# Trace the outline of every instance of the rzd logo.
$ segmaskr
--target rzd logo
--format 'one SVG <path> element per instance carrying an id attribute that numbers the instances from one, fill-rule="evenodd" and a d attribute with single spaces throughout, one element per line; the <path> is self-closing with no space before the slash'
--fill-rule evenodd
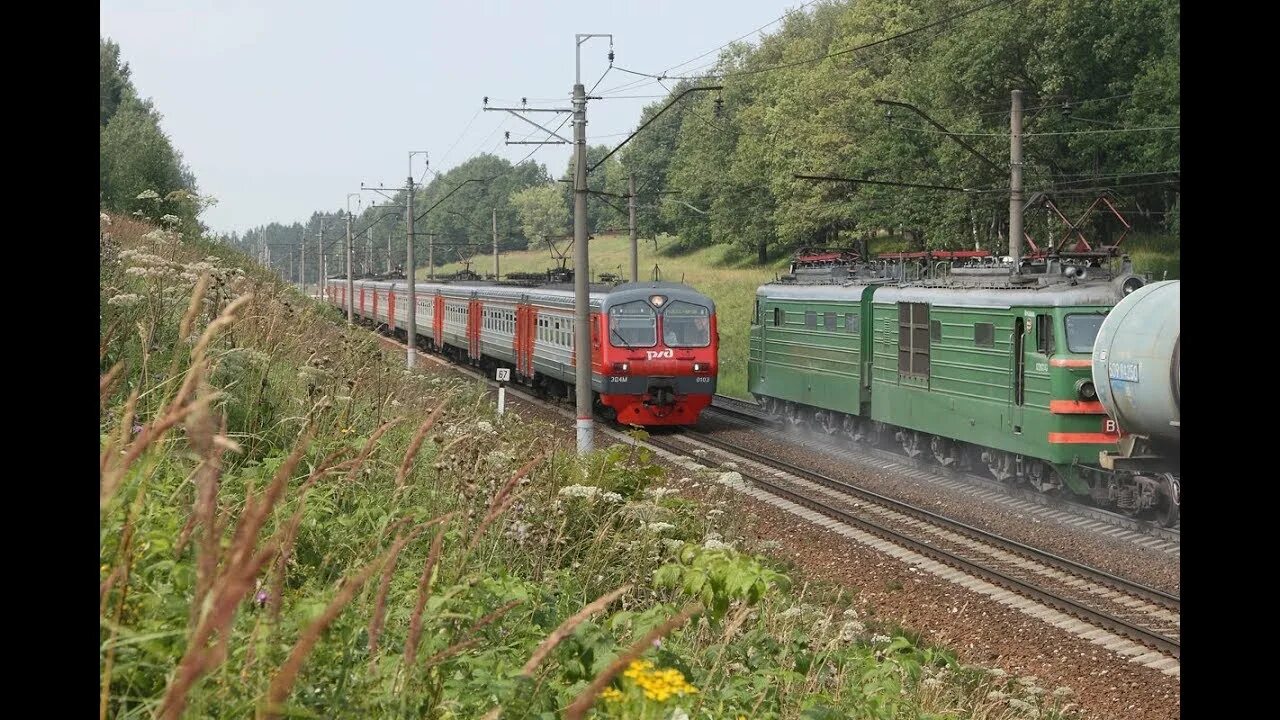
<path id="1" fill-rule="evenodd" d="M 646 351 L 647 359 L 652 360 L 658 358 L 674 358 L 674 351 L 668 347 L 668 349 L 657 351 L 652 350 Z"/>

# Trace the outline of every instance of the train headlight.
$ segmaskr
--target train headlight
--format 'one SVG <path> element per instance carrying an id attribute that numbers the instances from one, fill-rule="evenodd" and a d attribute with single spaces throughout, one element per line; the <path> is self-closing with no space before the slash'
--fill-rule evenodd
<path id="1" fill-rule="evenodd" d="M 629 369 L 629 363 L 625 362 L 614 362 L 613 365 L 613 370 L 616 372 L 627 372 Z"/>
<path id="2" fill-rule="evenodd" d="M 651 303 L 656 307 L 661 307 L 665 302 L 666 298 L 661 295 L 655 295 L 650 297 Z"/>
<path id="3" fill-rule="evenodd" d="M 710 364 L 708 363 L 695 362 L 693 365 L 694 372 L 708 372 L 710 369 Z"/>
<path id="4" fill-rule="evenodd" d="M 1097 398 L 1096 388 L 1091 380 L 1083 379 L 1076 383 L 1076 391 L 1081 398 L 1087 401 L 1091 401 Z"/>

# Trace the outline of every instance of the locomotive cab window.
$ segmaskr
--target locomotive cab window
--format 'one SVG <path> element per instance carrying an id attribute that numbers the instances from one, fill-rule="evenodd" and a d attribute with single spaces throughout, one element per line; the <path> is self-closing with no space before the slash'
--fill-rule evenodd
<path id="1" fill-rule="evenodd" d="M 710 343 L 710 313 L 707 307 L 677 300 L 669 303 L 663 311 L 663 332 L 664 342 L 670 347 L 707 347 Z"/>
<path id="2" fill-rule="evenodd" d="M 757 325 L 762 324 L 762 319 L 760 303 L 759 299 L 757 298 L 754 304 L 754 309 L 752 317 L 752 324 Z"/>
<path id="3" fill-rule="evenodd" d="M 1104 313 L 1099 312 L 1095 314 L 1070 314 L 1066 316 L 1065 321 L 1066 338 L 1068 351 L 1072 353 L 1091 353 L 1098 332 L 1105 317 Z"/>
<path id="4" fill-rule="evenodd" d="M 782 325 L 783 313 L 782 309 L 776 306 L 773 310 L 773 325 L 778 326 Z"/>
<path id="5" fill-rule="evenodd" d="M 899 376 L 928 378 L 930 369 L 930 343 L 929 310 L 927 303 L 899 303 L 899 331 L 898 338 L 899 354 Z"/>
<path id="6" fill-rule="evenodd" d="M 616 347 L 652 347 L 656 344 L 657 334 L 657 314 L 649 304 L 641 300 L 637 300 L 612 306 L 609 311 L 610 344 Z"/>

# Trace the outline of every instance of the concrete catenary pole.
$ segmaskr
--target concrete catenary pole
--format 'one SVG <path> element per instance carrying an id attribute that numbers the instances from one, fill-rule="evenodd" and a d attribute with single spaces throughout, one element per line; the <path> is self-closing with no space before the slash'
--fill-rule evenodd
<path id="1" fill-rule="evenodd" d="M 1023 239 L 1023 173 L 1022 150 L 1022 90 L 1012 90 L 1011 122 L 1011 159 L 1010 164 L 1011 178 L 1009 248 L 1009 253 L 1013 261 L 1013 275 L 1020 274 L 1020 252 Z"/>
<path id="2" fill-rule="evenodd" d="M 638 234 L 636 214 L 636 199 L 635 180 L 633 175 L 628 177 L 629 185 L 629 227 L 630 249 L 630 274 L 631 282 L 638 282 Z"/>
<path id="3" fill-rule="evenodd" d="M 591 379 L 589 311 L 589 283 L 590 273 L 587 242 L 587 171 L 585 130 L 586 120 L 586 95 L 579 71 L 573 91 L 575 157 L 574 200 L 574 219 L 575 349 L 576 416 L 577 448 L 580 455 L 585 455 L 593 451 L 593 409 Z"/>
<path id="4" fill-rule="evenodd" d="M 353 298 L 354 290 L 354 282 L 352 268 L 352 254 L 351 215 L 349 211 L 346 215 L 346 281 L 347 279 L 346 300 L 347 318 L 349 324 L 354 324 Z"/>
<path id="5" fill-rule="evenodd" d="M 494 281 L 498 280 L 500 276 L 500 264 L 499 257 L 498 236 L 496 222 L 496 208 L 491 208 L 492 218 L 493 257 L 494 269 Z"/>
<path id="6" fill-rule="evenodd" d="M 412 153 L 410 159 L 410 171 L 407 182 L 407 252 L 405 273 L 407 285 L 407 296 L 408 300 L 406 329 L 407 335 L 407 368 L 414 368 L 416 359 L 416 284 L 415 271 L 414 242 L 414 212 L 413 208 L 414 192 L 414 183 L 412 175 Z"/>

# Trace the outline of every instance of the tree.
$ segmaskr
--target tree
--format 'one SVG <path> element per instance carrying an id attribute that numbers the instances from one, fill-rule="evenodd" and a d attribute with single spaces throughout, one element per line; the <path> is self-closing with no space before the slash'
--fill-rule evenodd
<path id="1" fill-rule="evenodd" d="M 511 202 L 518 209 L 522 231 L 527 238 L 550 247 L 551 242 L 567 234 L 570 216 L 562 201 L 560 192 L 554 185 L 548 184 L 526 188 L 512 195 Z"/>

